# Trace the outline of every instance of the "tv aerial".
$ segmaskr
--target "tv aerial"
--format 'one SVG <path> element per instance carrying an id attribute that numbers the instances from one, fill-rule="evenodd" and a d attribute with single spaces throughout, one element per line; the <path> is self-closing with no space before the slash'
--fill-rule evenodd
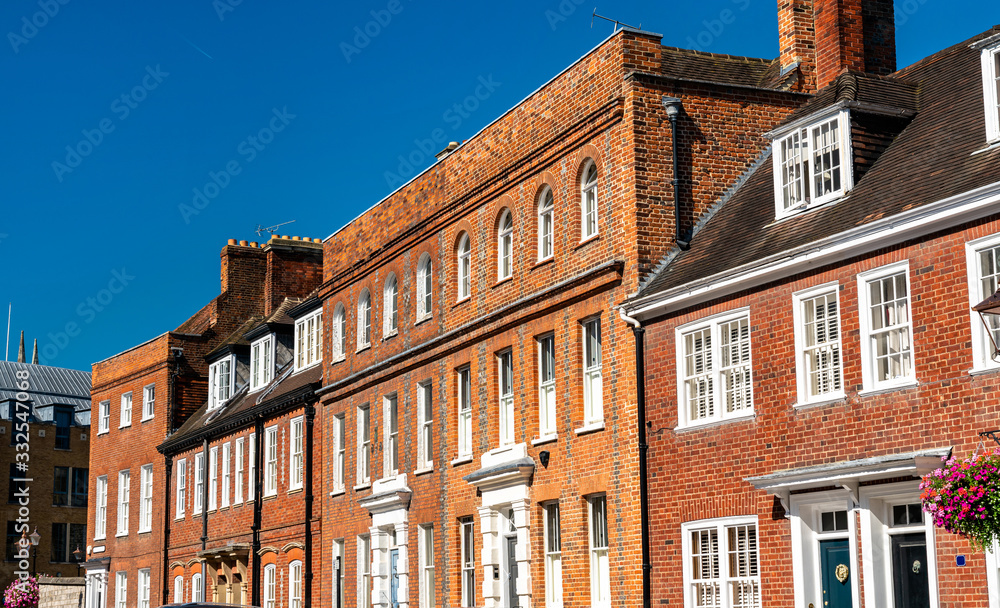
<path id="1" fill-rule="evenodd" d="M 272 226 L 266 227 L 262 225 L 258 224 L 256 229 L 256 233 L 258 237 L 262 236 L 265 232 L 273 235 L 279 227 L 295 222 L 295 220 L 280 223 Z"/>
<path id="2" fill-rule="evenodd" d="M 623 22 L 607 17 L 597 14 L 595 6 L 592 16 L 591 28 L 593 28 L 594 18 L 599 18 L 606 21 L 614 23 L 615 27 L 615 32 L 617 32 L 620 26 L 641 30 L 641 21 L 638 27 L 632 26 Z"/>

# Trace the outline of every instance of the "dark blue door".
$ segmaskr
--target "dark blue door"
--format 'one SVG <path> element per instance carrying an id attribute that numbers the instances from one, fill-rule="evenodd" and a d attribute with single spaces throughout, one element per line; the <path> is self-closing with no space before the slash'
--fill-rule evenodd
<path id="1" fill-rule="evenodd" d="M 390 552 L 390 602 L 391 608 L 398 608 L 398 590 L 399 586 L 398 569 L 398 549 L 392 549 Z"/>
<path id="2" fill-rule="evenodd" d="M 823 608 L 852 608 L 852 578 L 853 574 L 850 570 L 850 553 L 849 542 L 846 538 L 841 540 L 826 540 L 820 542 L 820 555 L 822 579 L 823 603 Z"/>
<path id="3" fill-rule="evenodd" d="M 927 553 L 926 540 L 924 532 L 912 534 L 893 535 L 891 543 L 892 549 L 892 562 L 895 608 L 929 608 L 929 579 L 927 565 Z"/>

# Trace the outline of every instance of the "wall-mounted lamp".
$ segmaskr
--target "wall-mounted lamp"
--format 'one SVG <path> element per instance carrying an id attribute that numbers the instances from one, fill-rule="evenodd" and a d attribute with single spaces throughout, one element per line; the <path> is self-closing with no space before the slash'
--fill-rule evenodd
<path id="1" fill-rule="evenodd" d="M 539 459 L 543 467 L 547 468 L 549 462 L 550 456 L 550 452 L 544 450 L 539 453 Z"/>
<path id="2" fill-rule="evenodd" d="M 1000 355 L 1000 347 L 997 343 L 995 334 L 994 333 L 996 329 L 1000 329 L 1000 290 L 973 307 L 980 317 L 993 348 L 990 354 L 991 359 L 997 362 Z M 991 327 L 991 321 L 998 327 Z M 986 319 L 988 314 L 990 320 Z"/>

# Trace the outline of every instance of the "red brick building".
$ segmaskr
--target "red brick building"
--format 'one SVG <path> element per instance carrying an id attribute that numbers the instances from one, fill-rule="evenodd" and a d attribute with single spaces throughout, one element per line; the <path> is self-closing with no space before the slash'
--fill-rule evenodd
<path id="1" fill-rule="evenodd" d="M 439 161 L 324 242 L 324 380 L 317 419 L 322 428 L 322 544 L 317 571 L 320 604 L 335 606 L 338 577 L 344 606 L 621 606 L 638 604 L 642 596 L 640 504 L 635 372 L 631 332 L 612 309 L 635 290 L 672 245 L 757 158 L 766 144 L 763 135 L 807 99 L 805 75 L 796 69 L 780 72 L 779 62 L 664 48 L 657 34 L 620 30 L 459 147 L 445 150 Z M 665 102 L 676 110 L 678 159 L 671 156 L 672 126 Z M 671 181 L 676 168 L 682 205 L 675 214 Z"/>
<path id="2" fill-rule="evenodd" d="M 260 424 L 283 429 L 281 435 L 267 433 L 268 438 L 282 441 L 283 450 L 288 454 L 292 414 L 306 407 L 312 378 L 293 363 L 294 318 L 289 315 L 321 281 L 322 246 L 313 240 L 275 236 L 265 244 L 230 241 L 221 252 L 221 293 L 180 327 L 94 365 L 92 398 L 95 405 L 90 463 L 89 541 L 87 559 L 87 608 L 147 607 L 191 597 L 200 583 L 201 598 L 242 598 L 248 574 L 269 558 L 263 552 L 247 562 L 248 550 L 261 540 L 285 541 L 277 548 L 284 556 L 305 545 L 303 495 L 263 509 L 254 519 L 255 506 L 270 501 L 270 490 L 254 502 L 252 464 L 262 459 L 247 434 Z M 244 471 L 236 465 L 246 458 Z M 233 487 L 232 501 L 225 492 Z M 277 451 L 277 442 L 266 446 Z"/>
<path id="3" fill-rule="evenodd" d="M 998 427 L 998 368 L 986 328 L 971 307 L 997 290 L 1000 227 L 1000 25 L 895 72 L 891 60 L 891 4 L 812 1 L 782 4 L 782 51 L 802 49 L 800 69 L 817 74 L 819 94 L 769 132 L 770 152 L 700 219 L 688 249 L 669 252 L 657 272 L 625 306 L 625 313 L 644 324 L 653 564 L 652 602 L 686 606 L 911 607 L 1000 607 L 998 559 L 972 550 L 967 541 L 937 529 L 920 510 L 919 477 L 940 465 L 942 455 L 969 456 L 979 443 L 978 433 Z M 830 55 L 841 57 L 843 71 L 823 68 Z M 860 47 L 881 30 L 881 48 Z M 839 15 L 830 34 L 831 11 Z"/>

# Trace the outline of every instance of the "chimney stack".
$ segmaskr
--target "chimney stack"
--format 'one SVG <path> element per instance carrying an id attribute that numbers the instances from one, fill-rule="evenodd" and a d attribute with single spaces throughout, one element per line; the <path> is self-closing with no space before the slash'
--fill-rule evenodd
<path id="1" fill-rule="evenodd" d="M 895 71 L 896 56 L 893 5 L 892 0 L 779 0 L 778 8 L 780 60 L 783 73 L 797 66 L 801 75 L 798 89 L 807 92 L 815 92 L 830 84 L 845 68 L 875 75 L 886 75 Z"/>

